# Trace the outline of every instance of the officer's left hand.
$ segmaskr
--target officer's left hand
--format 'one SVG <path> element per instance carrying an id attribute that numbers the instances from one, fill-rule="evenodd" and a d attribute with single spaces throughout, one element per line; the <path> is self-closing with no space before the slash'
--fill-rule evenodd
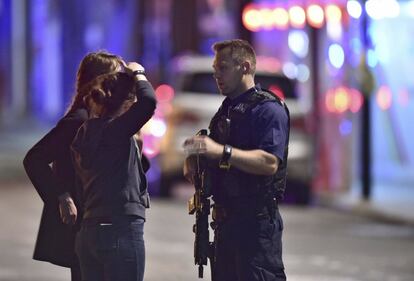
<path id="1" fill-rule="evenodd" d="M 222 145 L 214 141 L 210 138 L 207 136 L 196 136 L 189 138 L 185 141 L 183 146 L 184 146 L 189 154 L 202 154 L 206 156 L 211 159 L 218 159 L 222 156 L 223 147 Z"/>

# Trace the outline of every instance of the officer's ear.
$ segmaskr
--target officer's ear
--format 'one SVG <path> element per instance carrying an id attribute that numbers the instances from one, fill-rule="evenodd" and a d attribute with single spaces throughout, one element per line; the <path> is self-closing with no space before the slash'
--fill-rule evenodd
<path id="1" fill-rule="evenodd" d="M 241 64 L 243 74 L 248 74 L 250 73 L 250 69 L 251 65 L 250 64 L 248 61 L 246 61 L 242 63 L 242 66 Z"/>

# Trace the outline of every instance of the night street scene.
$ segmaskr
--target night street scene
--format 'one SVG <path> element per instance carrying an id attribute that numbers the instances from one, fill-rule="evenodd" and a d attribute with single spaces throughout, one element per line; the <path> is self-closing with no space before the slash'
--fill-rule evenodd
<path id="1" fill-rule="evenodd" d="M 414 58 L 414 0 L 92 0 L 88 1 L 22 0 L 0 0 L 0 281 L 53 281 L 86 280 L 136 280 L 159 281 L 221 280 L 358 281 L 414 281 L 414 158 L 412 121 L 414 117 L 414 79 L 410 76 Z M 124 267 L 105 269 L 102 277 L 92 277 L 94 270 L 86 258 L 87 249 L 103 245 L 109 258 L 113 249 Z M 258 262 L 260 277 L 226 277 L 222 270 L 246 272 L 238 268 L 225 252 L 240 241 L 242 245 L 237 259 Z M 251 244 L 275 261 L 278 254 L 282 255 L 286 279 L 267 269 L 249 251 Z M 267 178 L 279 191 L 286 176 L 284 199 L 272 193 L 271 203 L 261 205 L 251 198 L 260 198 Z M 233 51 L 239 47 L 212 47 L 216 42 L 242 38 L 255 52 L 255 66 L 248 54 Z M 285 106 L 289 109 L 290 130 L 266 126 L 267 116 L 286 116 Z M 120 119 L 132 125 L 126 138 L 113 128 Z M 247 92 L 262 95 L 271 92 L 265 101 L 241 101 Z M 99 66 L 87 65 L 86 58 L 91 52 L 105 57 Z M 258 233 L 259 239 L 274 239 L 260 249 L 250 238 L 249 233 Z M 133 85 L 128 96 L 117 94 L 123 79 Z M 265 108 L 279 110 L 254 117 L 263 104 L 273 104 Z M 190 156 L 194 157 L 196 170 L 188 182 Z M 202 280 L 199 273 L 200 253 L 206 254 Z M 125 225 L 132 240 L 118 238 Z M 211 256 L 217 259 L 216 276 L 211 273 Z M 95 238 L 82 240 L 92 228 L 97 234 Z M 92 204 L 112 204 L 96 212 Z M 49 212 L 54 212 L 54 225 L 43 228 L 51 218 Z M 99 120 L 103 124 L 98 134 L 92 128 Z M 135 250 L 132 264 L 129 257 L 118 256 Z M 254 179 L 256 190 L 243 191 Z M 226 223 L 235 238 L 223 234 Z M 73 254 L 67 266 L 64 248 Z M 223 244 L 202 248 L 216 239 Z M 77 224 L 71 227 L 74 209 L 77 213 Z M 282 234 L 282 248 L 275 246 L 279 238 Z M 273 158 L 276 168 L 268 173 Z M 116 208 L 125 197 L 124 208 Z M 80 257 L 80 266 L 71 264 Z M 140 208 L 125 207 L 137 203 Z M 79 270 L 78 276 L 68 266 Z M 74 111 L 78 100 L 82 106 Z"/>

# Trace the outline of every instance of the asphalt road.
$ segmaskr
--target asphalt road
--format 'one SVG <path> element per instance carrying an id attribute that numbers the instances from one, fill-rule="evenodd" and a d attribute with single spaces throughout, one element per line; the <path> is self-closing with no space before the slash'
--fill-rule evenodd
<path id="1" fill-rule="evenodd" d="M 293 281 L 407 281 L 414 281 L 414 226 L 391 225 L 369 220 L 346 213 L 314 207 L 301 208 L 290 206 L 282 206 L 281 211 L 285 221 L 284 244 L 284 258 L 288 280 Z M 57 281 L 70 280 L 68 270 L 46 263 L 31 260 L 42 204 L 34 190 L 27 182 L 19 183 L 0 183 L 0 281 Z M 152 207 L 148 212 L 145 234 L 147 254 L 147 262 L 145 280 L 149 281 L 174 280 L 184 281 L 197 280 L 197 269 L 193 264 L 193 236 L 191 229 L 193 218 L 186 213 L 185 201 L 161 201 L 153 200 Z M 207 267 L 205 280 L 210 280 Z"/>

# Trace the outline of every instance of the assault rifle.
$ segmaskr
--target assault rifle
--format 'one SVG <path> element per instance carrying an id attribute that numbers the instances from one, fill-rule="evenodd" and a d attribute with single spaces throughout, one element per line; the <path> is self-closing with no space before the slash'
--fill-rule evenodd
<path id="1" fill-rule="evenodd" d="M 195 223 L 193 226 L 193 232 L 195 233 L 194 250 L 194 260 L 196 265 L 198 265 L 198 277 L 203 279 L 203 266 L 207 265 L 207 260 L 209 257 L 211 269 L 213 269 L 213 262 L 214 251 L 213 242 L 209 242 L 209 222 L 208 222 L 210 211 L 210 200 L 211 192 L 206 175 L 206 170 L 207 164 L 203 156 L 198 154 L 191 157 L 195 157 L 196 165 L 196 171 L 193 177 L 193 181 L 195 189 L 195 192 L 188 202 L 189 214 L 191 215 L 195 214 Z M 207 135 L 207 130 L 200 130 L 197 135 Z"/>

